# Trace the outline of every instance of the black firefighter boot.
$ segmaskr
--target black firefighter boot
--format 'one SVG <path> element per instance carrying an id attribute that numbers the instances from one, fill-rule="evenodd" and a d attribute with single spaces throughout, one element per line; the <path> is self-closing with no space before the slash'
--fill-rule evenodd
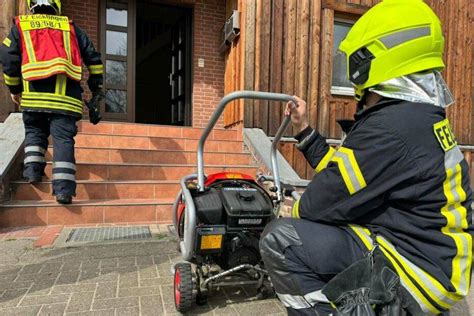
<path id="1" fill-rule="evenodd" d="M 56 201 L 61 204 L 66 205 L 71 204 L 72 202 L 72 195 L 66 194 L 59 194 L 57 195 L 56 196 Z"/>

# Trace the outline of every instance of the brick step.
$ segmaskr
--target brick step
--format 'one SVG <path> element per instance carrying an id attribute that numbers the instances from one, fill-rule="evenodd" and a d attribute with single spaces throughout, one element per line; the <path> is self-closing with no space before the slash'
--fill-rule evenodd
<path id="1" fill-rule="evenodd" d="M 76 148 L 86 147 L 103 148 L 130 149 L 168 150 L 183 151 L 181 150 L 196 151 L 198 146 L 198 139 L 182 138 L 148 137 L 149 136 L 123 136 L 105 135 L 83 134 L 78 134 L 75 138 L 76 144 Z M 242 141 L 224 140 L 208 140 L 205 145 L 205 151 L 222 152 L 242 152 L 244 147 Z M 51 138 L 49 138 L 50 144 L 52 144 Z"/>
<path id="2" fill-rule="evenodd" d="M 201 128 L 181 127 L 174 126 L 154 125 L 114 122 L 102 122 L 95 126 L 86 121 L 78 122 L 79 133 L 100 134 L 112 135 L 135 136 L 164 137 L 175 138 L 182 138 L 199 139 L 203 131 Z M 210 134 L 208 140 L 242 140 L 242 131 L 238 129 L 214 129 Z"/>
<path id="3" fill-rule="evenodd" d="M 170 223 L 172 219 L 171 215 L 173 199 L 139 200 L 135 199 L 133 200 L 85 200 L 87 201 L 76 200 L 70 205 L 66 207 L 51 201 L 15 201 L 5 204 L 0 204 L 0 227 L 42 226 L 47 225 L 68 225 L 89 224 L 148 223 Z"/>
<path id="4" fill-rule="evenodd" d="M 145 164 L 141 165 L 133 164 L 92 164 L 82 163 L 77 165 L 77 171 L 76 178 L 79 180 L 112 180 L 110 181 L 125 180 L 129 181 L 138 180 L 179 180 L 186 175 L 196 173 L 196 168 L 194 165 L 164 164 Z M 255 176 L 257 172 L 258 167 L 254 166 L 214 166 L 207 166 L 205 170 L 206 174 L 210 174 L 222 172 L 238 172 Z M 45 172 L 48 179 L 52 179 L 52 163 L 48 163 Z"/>
<path id="5" fill-rule="evenodd" d="M 124 163 L 147 164 L 196 164 L 196 151 L 151 150 L 131 149 L 112 149 L 90 148 L 76 148 L 75 153 L 77 162 L 90 163 Z M 206 164 L 214 164 L 218 163 L 224 165 L 252 165 L 253 161 L 250 153 L 230 153 L 206 152 L 204 155 L 204 160 Z M 52 155 L 53 149 L 50 147 L 46 156 L 47 160 L 52 160 Z"/>
<path id="6" fill-rule="evenodd" d="M 78 181 L 76 191 L 78 200 L 130 199 L 173 199 L 179 191 L 179 185 L 178 181 Z M 12 200 L 39 201 L 37 200 L 48 201 L 53 200 L 51 182 L 47 181 L 33 185 L 20 181 L 12 182 Z"/>

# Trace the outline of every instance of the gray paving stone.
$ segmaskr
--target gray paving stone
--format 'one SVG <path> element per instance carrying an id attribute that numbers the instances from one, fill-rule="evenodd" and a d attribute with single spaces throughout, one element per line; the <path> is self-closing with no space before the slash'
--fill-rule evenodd
<path id="1" fill-rule="evenodd" d="M 140 307 L 141 315 L 144 316 L 149 316 L 162 315 L 164 312 L 162 300 L 161 295 L 151 295 L 149 296 L 141 296 L 140 299 Z"/>
<path id="2" fill-rule="evenodd" d="M 96 287 L 96 284 L 92 283 L 87 283 L 85 284 L 77 284 L 61 285 L 57 285 L 52 288 L 51 294 L 66 294 L 73 293 L 88 292 L 95 291 Z"/>
<path id="3" fill-rule="evenodd" d="M 13 307 L 17 306 L 20 301 L 22 300 L 26 293 L 27 293 L 28 289 L 9 289 L 11 290 L 6 290 L 3 295 L 0 299 L 0 307 L 2 308 Z"/>
<path id="4" fill-rule="evenodd" d="M 140 256 L 136 257 L 136 262 L 138 266 L 149 266 L 154 264 L 153 257 L 154 256 Z"/>
<path id="5" fill-rule="evenodd" d="M 12 282 L 16 279 L 18 275 L 16 274 L 3 274 L 5 275 L 0 275 L 0 282 Z"/>
<path id="6" fill-rule="evenodd" d="M 98 300 L 94 300 L 92 307 L 93 310 L 97 310 L 114 308 L 131 307 L 138 306 L 139 304 L 139 298 L 137 297 L 129 297 L 125 298 L 118 298 L 110 299 Z"/>
<path id="7" fill-rule="evenodd" d="M 136 258 L 134 257 L 124 257 L 122 258 L 118 258 L 118 266 L 120 267 L 124 267 L 135 266 L 136 264 Z"/>
<path id="8" fill-rule="evenodd" d="M 0 314 L 3 316 L 36 316 L 40 310 L 42 306 L 40 305 L 38 306 L 32 306 L 20 307 L 10 308 L 0 309 Z"/>
<path id="9" fill-rule="evenodd" d="M 97 289 L 95 293 L 95 299 L 104 299 L 113 298 L 117 297 L 117 282 L 106 282 L 102 283 L 98 283 L 97 285 Z"/>
<path id="10" fill-rule="evenodd" d="M 140 311 L 139 307 L 128 307 L 126 308 L 120 308 L 116 309 L 116 315 L 119 316 L 126 316 L 130 315 L 131 316 L 140 315 Z"/>
<path id="11" fill-rule="evenodd" d="M 71 295 L 67 294 L 57 294 L 55 295 L 34 295 L 30 296 L 30 295 L 24 297 L 20 304 L 21 306 L 38 305 L 51 304 L 68 302 Z"/>
<path id="12" fill-rule="evenodd" d="M 274 313 L 280 313 L 282 312 L 280 308 L 278 306 L 276 302 L 260 302 L 256 303 L 252 302 L 254 303 L 249 303 L 234 305 L 235 310 L 238 312 L 242 315 L 266 315 Z"/>
<path id="13" fill-rule="evenodd" d="M 47 263 L 43 264 L 42 268 L 40 271 L 40 273 L 51 272 L 55 272 L 60 271 L 64 264 L 63 262 L 53 262 L 51 263 Z"/>
<path id="14" fill-rule="evenodd" d="M 44 266 L 41 264 L 32 264 L 30 265 L 25 265 L 21 270 L 21 274 L 31 274 L 38 273 L 41 269 Z"/>
<path id="15" fill-rule="evenodd" d="M 140 279 L 147 279 L 156 278 L 158 277 L 158 273 L 157 268 L 153 263 L 152 265 L 145 267 L 140 267 L 139 271 L 139 275 Z"/>
<path id="16" fill-rule="evenodd" d="M 138 287 L 136 288 L 120 288 L 119 291 L 119 297 L 142 296 L 160 294 L 160 288 L 158 287 Z"/>
<path id="17" fill-rule="evenodd" d="M 34 282 L 33 286 L 29 289 L 28 294 L 29 295 L 45 295 L 50 294 L 52 288 L 56 281 L 55 279 L 49 279 L 45 280 L 41 280 Z"/>
<path id="18" fill-rule="evenodd" d="M 47 305 L 43 305 L 38 315 L 52 315 L 50 316 L 57 315 L 63 315 L 65 311 L 66 307 L 67 304 L 65 303 L 61 304 L 57 304 Z"/>
<path id="19" fill-rule="evenodd" d="M 80 270 L 66 271 L 63 270 L 57 280 L 57 284 L 66 284 L 64 285 L 76 283 L 77 282 L 80 274 Z"/>
<path id="20" fill-rule="evenodd" d="M 27 289 L 31 287 L 31 285 L 35 282 L 31 281 L 25 281 L 21 282 L 1 282 L 0 285 L 0 291 L 11 289 Z"/>
<path id="21" fill-rule="evenodd" d="M 65 261 L 61 269 L 63 272 L 68 271 L 79 271 L 81 268 L 82 262 L 77 260 L 73 260 L 75 261 Z"/>
<path id="22" fill-rule="evenodd" d="M 77 293 L 73 293 L 70 300 L 66 310 L 67 313 L 72 312 L 88 311 L 90 310 L 94 295 L 94 292 L 81 292 Z"/>
<path id="23" fill-rule="evenodd" d="M 114 316 L 115 314 L 115 309 L 109 309 L 107 310 L 88 311 L 81 312 L 67 313 L 64 314 L 67 316 Z"/>
<path id="24" fill-rule="evenodd" d="M 119 287 L 122 288 L 137 287 L 139 286 L 138 279 L 138 271 L 133 271 L 135 272 L 130 272 L 123 274 L 120 275 L 119 280 Z"/>
<path id="25" fill-rule="evenodd" d="M 108 258 L 106 259 L 102 259 L 100 262 L 100 268 L 106 268 L 117 267 L 118 265 L 118 259 L 116 258 Z"/>

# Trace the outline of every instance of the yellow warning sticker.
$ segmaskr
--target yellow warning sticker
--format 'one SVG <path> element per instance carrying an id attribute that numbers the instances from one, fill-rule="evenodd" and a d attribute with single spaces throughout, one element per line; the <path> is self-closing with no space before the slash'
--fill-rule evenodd
<path id="1" fill-rule="evenodd" d="M 19 17 L 21 29 L 24 31 L 28 31 L 48 28 L 53 29 L 64 31 L 70 31 L 70 26 L 68 18 L 63 16 L 41 15 L 24 15 Z"/>
<path id="2" fill-rule="evenodd" d="M 216 249 L 220 249 L 222 244 L 222 235 L 206 235 L 201 237 L 201 250 Z"/>
<path id="3" fill-rule="evenodd" d="M 451 129 L 450 124 L 448 119 L 446 119 L 442 121 L 437 123 L 433 125 L 434 133 L 443 150 L 446 152 L 457 146 L 457 142 L 453 133 Z"/>

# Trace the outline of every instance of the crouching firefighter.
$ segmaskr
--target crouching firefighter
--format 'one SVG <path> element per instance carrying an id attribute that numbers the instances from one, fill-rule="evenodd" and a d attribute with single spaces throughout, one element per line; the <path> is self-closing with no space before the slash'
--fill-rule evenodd
<path id="1" fill-rule="evenodd" d="M 61 0 L 28 0 L 27 3 L 32 15 L 19 16 L 15 18 L 11 31 L 0 47 L 0 61 L 3 67 L 5 81 L 11 93 L 13 101 L 21 106 L 26 134 L 25 144 L 24 177 L 31 183 L 41 182 L 46 164 L 45 157 L 48 146 L 48 136 L 52 136 L 54 149 L 53 160 L 53 193 L 59 203 L 70 204 L 76 193 L 76 170 L 74 150 L 74 138 L 77 133 L 76 121 L 81 119 L 83 111 L 82 90 L 80 83 L 82 76 L 82 61 L 88 68 L 90 74 L 88 84 L 94 98 L 88 103 L 91 123 L 97 124 L 100 120 L 100 114 L 98 110 L 98 102 L 103 96 L 102 88 L 103 80 L 103 67 L 100 56 L 86 34 L 67 17 L 61 15 Z"/>
<path id="2" fill-rule="evenodd" d="M 472 193 L 469 185 L 468 166 L 458 146 L 446 115 L 446 108 L 453 103 L 452 96 L 440 73 L 445 67 L 443 62 L 444 42 L 440 20 L 423 0 L 383 0 L 359 19 L 340 46 L 347 59 L 349 78 L 355 87 L 358 109 L 344 141 L 337 150 L 328 146 L 324 137 L 308 125 L 305 102 L 301 100 L 296 108 L 287 107 L 286 115 L 291 115 L 299 147 L 316 173 L 300 200 L 293 206 L 292 217 L 276 220 L 267 227 L 260 242 L 262 256 L 279 298 L 287 308 L 289 315 L 398 315 L 403 312 L 412 315 L 447 314 L 452 306 L 467 295 L 471 282 L 472 242 Z"/>

